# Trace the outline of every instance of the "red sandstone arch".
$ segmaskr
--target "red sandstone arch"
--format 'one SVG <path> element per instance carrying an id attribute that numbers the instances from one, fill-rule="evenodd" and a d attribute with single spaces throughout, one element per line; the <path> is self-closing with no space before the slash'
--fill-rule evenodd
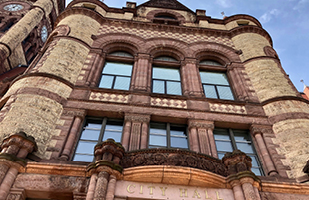
<path id="1" fill-rule="evenodd" d="M 155 16 L 160 14 L 171 15 L 175 17 L 178 21 L 182 23 L 185 22 L 185 17 L 179 13 L 177 12 L 165 9 L 156 9 L 158 10 L 153 10 L 147 13 L 146 18 L 149 20 L 151 20 L 155 18 Z"/>
<path id="2" fill-rule="evenodd" d="M 202 42 L 204 43 L 195 43 L 191 45 L 190 46 L 190 50 L 191 48 L 193 52 L 192 57 L 196 58 L 199 60 L 210 58 L 214 59 L 222 63 L 241 62 L 239 55 L 240 51 L 238 51 L 230 47 L 221 44 L 206 42 Z"/>
<path id="3" fill-rule="evenodd" d="M 113 51 L 127 51 L 133 55 L 139 53 L 141 53 L 142 49 L 142 47 L 145 43 L 143 39 L 137 36 L 132 35 L 124 33 L 108 33 L 110 34 L 99 35 L 101 36 L 96 36 L 93 43 L 92 48 L 99 48 L 104 50 L 102 51 L 109 53 Z"/>
<path id="4" fill-rule="evenodd" d="M 152 56 L 152 57 L 156 57 L 161 55 L 165 55 L 174 57 L 178 60 L 184 60 L 185 57 L 189 57 L 191 55 L 192 51 L 188 48 L 188 44 L 184 42 L 177 40 L 173 39 L 161 38 L 154 38 L 146 41 L 146 43 L 144 47 L 146 52 Z"/>

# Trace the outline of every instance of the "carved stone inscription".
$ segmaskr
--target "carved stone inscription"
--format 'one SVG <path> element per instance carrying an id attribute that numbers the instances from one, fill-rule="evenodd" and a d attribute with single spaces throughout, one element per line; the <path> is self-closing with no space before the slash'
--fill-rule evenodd
<path id="1" fill-rule="evenodd" d="M 155 199 L 162 199 L 185 200 L 199 200 L 197 199 L 206 200 L 234 200 L 233 190 L 229 189 L 206 188 L 190 186 L 174 185 L 162 184 L 144 183 L 124 181 L 117 181 L 115 196 L 129 197 L 132 198 Z"/>

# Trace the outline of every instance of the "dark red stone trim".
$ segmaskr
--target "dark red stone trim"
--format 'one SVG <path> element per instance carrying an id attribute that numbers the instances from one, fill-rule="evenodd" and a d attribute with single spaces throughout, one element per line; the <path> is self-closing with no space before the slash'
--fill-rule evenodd
<path id="1" fill-rule="evenodd" d="M 42 96 L 46 97 L 55 101 L 61 104 L 64 104 L 66 101 L 66 99 L 62 97 L 57 94 L 43 89 L 37 88 L 31 88 L 27 87 L 29 88 L 22 88 L 18 90 L 15 94 L 30 94 Z"/>
<path id="2" fill-rule="evenodd" d="M 273 124 L 290 119 L 309 119 L 309 113 L 295 112 L 291 113 L 287 113 L 281 114 L 275 116 L 269 117 L 270 122 Z"/>
<path id="3" fill-rule="evenodd" d="M 262 26 L 260 22 L 255 18 L 249 15 L 242 14 L 238 14 L 236 15 L 232 15 L 234 16 L 227 17 L 223 20 L 225 24 L 229 23 L 230 22 L 235 21 L 239 19 L 246 19 L 252 21 L 258 25 L 258 26 L 262 28 Z"/>
<path id="4" fill-rule="evenodd" d="M 261 105 L 264 106 L 270 103 L 276 102 L 278 101 L 293 100 L 299 101 L 309 104 L 309 101 L 301 97 L 289 96 L 283 96 L 281 97 L 277 97 L 270 99 L 267 100 L 263 102 L 261 102 Z"/>
<path id="5" fill-rule="evenodd" d="M 17 81 L 24 78 L 30 77 L 34 77 L 38 76 L 43 77 L 47 77 L 53 79 L 54 79 L 67 85 L 72 88 L 75 86 L 70 82 L 60 77 L 56 76 L 55 75 L 46 73 L 39 72 L 37 73 L 31 73 L 20 76 L 13 81 L 12 81 L 11 85 L 15 83 Z"/>

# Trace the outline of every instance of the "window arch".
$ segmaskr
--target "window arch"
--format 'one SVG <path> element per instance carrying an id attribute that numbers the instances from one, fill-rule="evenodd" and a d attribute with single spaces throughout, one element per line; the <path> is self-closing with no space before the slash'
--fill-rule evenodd
<path id="1" fill-rule="evenodd" d="M 177 20 L 177 19 L 174 15 L 167 13 L 159 13 L 157 14 L 153 17 L 160 19 L 166 19 L 173 20 Z"/>
<path id="2" fill-rule="evenodd" d="M 181 76 L 179 68 L 180 65 L 177 59 L 171 56 L 165 55 L 159 55 L 153 59 L 152 74 L 152 92 L 154 93 L 163 94 L 178 95 L 182 95 L 181 78 Z"/>
<path id="3" fill-rule="evenodd" d="M 123 51 L 113 51 L 107 55 L 106 60 L 104 67 L 102 71 L 101 78 L 98 87 L 101 88 L 111 89 L 124 90 L 129 90 L 130 88 L 131 83 L 131 79 L 133 68 L 134 56 L 131 54 L 127 52 Z"/>

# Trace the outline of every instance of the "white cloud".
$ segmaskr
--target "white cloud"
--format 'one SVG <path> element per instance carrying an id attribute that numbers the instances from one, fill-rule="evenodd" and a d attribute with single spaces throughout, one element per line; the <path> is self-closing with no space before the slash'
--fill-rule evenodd
<path id="1" fill-rule="evenodd" d="M 216 3 L 221 6 L 225 8 L 231 7 L 232 5 L 231 1 L 229 0 L 216 0 Z"/>
<path id="2" fill-rule="evenodd" d="M 272 9 L 272 10 L 267 12 L 262 15 L 259 19 L 260 22 L 265 24 L 265 23 L 269 22 L 272 18 L 278 16 L 280 13 L 281 12 L 277 9 Z"/>
<path id="3" fill-rule="evenodd" d="M 298 11 L 302 9 L 303 8 L 305 8 L 305 4 L 309 3 L 309 0 L 301 0 L 295 5 L 297 6 L 293 7 L 293 10 L 298 10 Z"/>

